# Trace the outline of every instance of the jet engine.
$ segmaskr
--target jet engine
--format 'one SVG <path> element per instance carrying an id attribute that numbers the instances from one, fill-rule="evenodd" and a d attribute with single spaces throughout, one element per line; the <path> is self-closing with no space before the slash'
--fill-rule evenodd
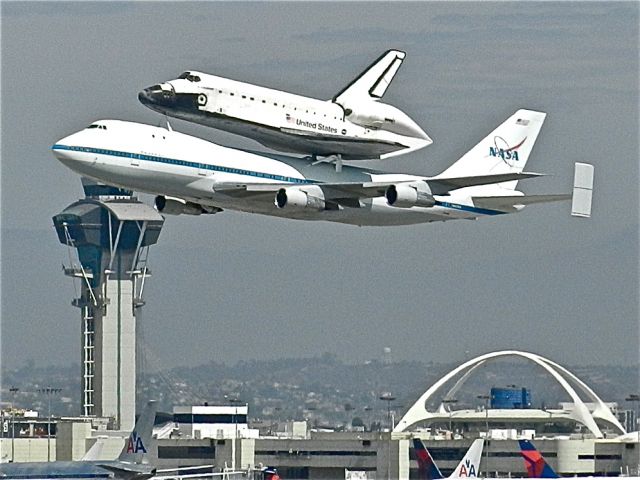
<path id="1" fill-rule="evenodd" d="M 325 210 L 325 203 L 324 194 L 321 188 L 315 185 L 303 187 L 289 187 L 279 189 L 275 197 L 275 204 L 278 209 L 304 209 Z"/>
<path id="2" fill-rule="evenodd" d="M 220 208 L 200 205 L 196 203 L 187 201 L 179 198 L 163 196 L 156 196 L 154 203 L 155 208 L 160 214 L 176 215 L 185 214 L 189 215 L 212 214 L 222 211 Z"/>
<path id="3" fill-rule="evenodd" d="M 414 183 L 404 183 L 396 185 L 390 185 L 385 192 L 387 203 L 391 206 L 402 208 L 410 208 L 415 206 L 426 207 L 433 207 L 435 204 L 435 200 L 427 184 L 423 182 L 418 182 Z"/>

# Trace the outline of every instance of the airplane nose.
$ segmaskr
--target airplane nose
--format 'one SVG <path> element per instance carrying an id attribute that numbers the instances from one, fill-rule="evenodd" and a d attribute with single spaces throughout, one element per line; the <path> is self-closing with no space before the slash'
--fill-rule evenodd
<path id="1" fill-rule="evenodd" d="M 163 106 L 164 107 L 172 106 L 175 101 L 175 94 L 170 86 L 163 87 L 163 85 L 156 85 L 146 88 L 138 93 L 138 100 L 144 105 L 155 110 L 161 111 Z"/>
<path id="2" fill-rule="evenodd" d="M 66 166 L 73 169 L 73 166 L 79 162 L 78 153 L 79 150 L 78 145 L 78 133 L 74 133 L 57 141 L 51 148 L 53 154 L 56 158 L 58 160 Z"/>

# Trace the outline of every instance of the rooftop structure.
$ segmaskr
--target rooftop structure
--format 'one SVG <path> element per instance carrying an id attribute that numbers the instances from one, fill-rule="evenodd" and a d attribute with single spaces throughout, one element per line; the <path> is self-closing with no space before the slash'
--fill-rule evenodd
<path id="1" fill-rule="evenodd" d="M 447 374 L 435 383 L 412 405 L 395 427 L 394 432 L 402 432 L 419 423 L 429 424 L 450 422 L 454 420 L 462 420 L 466 422 L 485 422 L 488 428 L 490 422 L 511 423 L 562 421 L 571 421 L 584 426 L 596 438 L 604 438 L 602 428 L 606 427 L 618 435 L 626 432 L 608 405 L 598 397 L 592 389 L 564 367 L 539 355 L 527 352 L 508 350 L 488 353 L 469 360 Z M 572 400 L 571 408 L 552 409 L 489 409 L 488 402 L 484 410 L 449 410 L 446 406 L 474 371 L 486 363 L 503 357 L 519 357 L 542 367 L 564 390 Z M 434 411 L 427 410 L 427 405 L 441 397 L 439 405 Z M 588 399 L 586 403 L 578 392 Z M 447 391 L 444 387 L 454 383 Z M 480 396 L 488 401 L 490 397 Z M 440 397 L 441 391 L 446 392 Z"/>

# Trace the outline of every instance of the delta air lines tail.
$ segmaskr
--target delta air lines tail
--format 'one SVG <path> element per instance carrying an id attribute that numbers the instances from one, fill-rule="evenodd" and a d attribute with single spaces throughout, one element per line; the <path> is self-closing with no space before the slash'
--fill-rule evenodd
<path id="1" fill-rule="evenodd" d="M 520 448 L 526 467 L 529 478 L 559 478 L 559 476 L 545 460 L 542 455 L 529 440 L 519 440 Z"/>
<path id="2" fill-rule="evenodd" d="M 443 478 L 441 473 L 421 439 L 414 437 L 413 442 L 416 458 L 418 464 L 419 476 L 420 480 L 439 480 Z"/>
<path id="3" fill-rule="evenodd" d="M 457 478 L 477 478 L 478 476 L 483 447 L 484 439 L 475 439 L 471 446 L 463 458 L 448 478 L 452 479 Z M 421 480 L 438 480 L 443 478 L 442 474 L 421 439 L 415 438 L 413 441 Z"/>

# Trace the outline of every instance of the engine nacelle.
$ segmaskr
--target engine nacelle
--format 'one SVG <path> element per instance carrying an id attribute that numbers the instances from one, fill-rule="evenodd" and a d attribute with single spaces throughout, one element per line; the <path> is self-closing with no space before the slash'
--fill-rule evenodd
<path id="1" fill-rule="evenodd" d="M 155 196 L 154 207 L 160 213 L 170 215 L 178 215 L 183 214 L 190 215 L 211 214 L 216 213 L 221 211 L 221 208 L 205 206 L 178 198 L 163 196 Z"/>
<path id="2" fill-rule="evenodd" d="M 279 189 L 275 197 L 275 204 L 278 209 L 292 209 L 301 210 L 305 209 L 324 210 L 325 206 L 324 194 L 321 188 L 315 185 L 301 187 L 288 187 Z"/>
<path id="3" fill-rule="evenodd" d="M 427 184 L 423 182 L 418 183 L 406 183 L 395 185 L 390 185 L 385 192 L 385 196 L 389 205 L 400 208 L 410 208 L 415 206 L 426 207 L 433 207 L 436 202 Z"/>

